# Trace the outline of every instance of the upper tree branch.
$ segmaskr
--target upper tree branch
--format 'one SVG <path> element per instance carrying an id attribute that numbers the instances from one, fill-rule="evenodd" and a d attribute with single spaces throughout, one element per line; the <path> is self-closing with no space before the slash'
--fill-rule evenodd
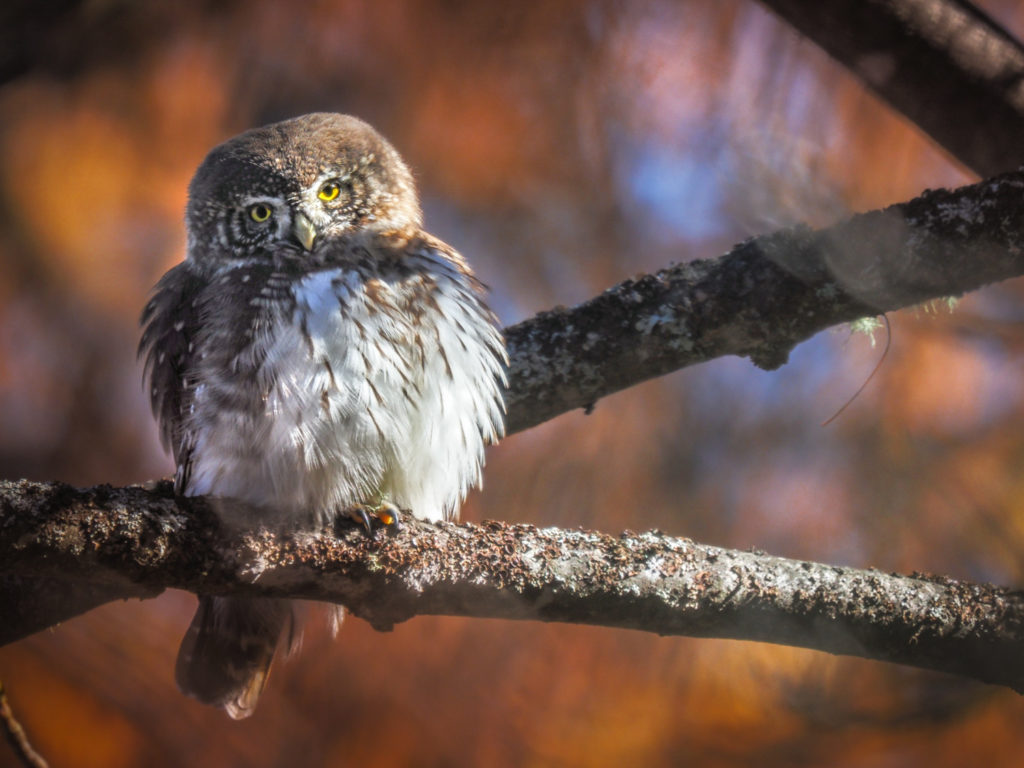
<path id="1" fill-rule="evenodd" d="M 489 522 L 482 525 L 427 524 L 411 519 L 397 535 L 368 538 L 362 531 L 301 533 L 230 532 L 204 499 L 175 499 L 167 482 L 150 492 L 140 487 L 75 490 L 62 484 L 0 483 L 0 557 L 9 570 L 97 583 L 128 596 L 173 587 L 208 593 L 257 594 L 338 602 L 382 630 L 416 615 L 431 614 L 570 622 L 637 629 L 662 634 L 770 641 L 956 673 L 1024 691 L 1024 594 L 1004 589 L 931 577 L 903 577 L 723 549 L 653 533 L 615 537 L 595 533 Z M 12 639 L 6 625 L 0 631 L 0 642 Z"/>
<path id="2" fill-rule="evenodd" d="M 984 178 L 1024 165 L 1024 49 L 1017 40 L 969 2 L 953 0 L 761 0 L 765 4 L 845 66 L 890 105 L 908 117 L 951 154 Z"/>
<path id="3" fill-rule="evenodd" d="M 623 283 L 574 308 L 551 310 L 505 330 L 511 359 L 508 405 L 508 433 L 523 430 L 574 408 L 588 407 L 601 397 L 674 370 L 725 355 L 749 356 L 756 364 L 769 369 L 782 365 L 795 345 L 827 327 L 939 297 L 964 293 L 992 282 L 1024 274 L 1024 173 L 1014 173 L 954 190 L 929 191 L 911 201 L 861 215 L 818 232 L 802 226 L 747 240 L 719 258 L 684 263 Z"/>

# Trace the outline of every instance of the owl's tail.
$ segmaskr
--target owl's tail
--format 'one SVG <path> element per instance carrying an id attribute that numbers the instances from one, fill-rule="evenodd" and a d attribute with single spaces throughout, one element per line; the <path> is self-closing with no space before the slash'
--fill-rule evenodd
<path id="1" fill-rule="evenodd" d="M 294 617 L 290 601 L 264 598 L 215 597 L 203 596 L 190 626 L 182 642 L 175 668 L 175 677 L 180 690 L 206 704 L 223 707 L 232 718 L 240 719 L 251 716 L 266 682 L 278 643 L 287 626 L 290 646 L 294 637 Z"/>

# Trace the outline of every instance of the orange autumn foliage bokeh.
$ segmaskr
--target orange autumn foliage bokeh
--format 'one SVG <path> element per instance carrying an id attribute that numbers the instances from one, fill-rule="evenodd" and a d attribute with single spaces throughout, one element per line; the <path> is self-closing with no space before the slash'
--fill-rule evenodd
<path id="1" fill-rule="evenodd" d="M 967 184 L 975 178 L 827 56 L 753 2 L 700 0 L 523 4 L 323 0 L 303 5 L 256 1 L 202 4 L 174 14 L 156 4 L 86 4 L 80 13 L 118 14 L 117 23 L 89 23 L 59 68 L 35 63 L 0 87 L 0 476 L 89 484 L 141 482 L 173 471 L 158 441 L 135 358 L 138 314 L 154 281 L 183 256 L 185 189 L 208 148 L 246 127 L 317 109 L 351 112 L 371 121 L 397 146 L 417 174 L 429 229 L 464 253 L 491 289 L 492 304 L 507 325 L 556 304 L 574 304 L 625 278 L 677 261 L 715 256 L 745 237 L 801 222 L 823 227 L 849 213 L 909 199 L 926 188 Z M 719 766 L 1018 765 L 1024 746 L 1024 700 L 1007 690 L 916 670 L 772 645 L 656 636 L 594 627 L 432 617 L 411 619 L 385 635 L 352 618 L 333 641 L 312 606 L 301 653 L 277 664 L 255 717 L 238 723 L 177 694 L 172 673 L 177 645 L 194 608 L 194 596 L 172 591 L 152 601 L 111 604 L 0 650 L 0 678 L 37 749 L 59 766 L 450 766 Z M 952 311 L 943 305 L 891 313 L 892 347 L 873 381 L 833 424 L 820 427 L 868 377 L 887 341 L 836 328 L 802 344 L 779 371 L 761 372 L 745 360 L 722 359 L 649 382 L 509 439 L 489 452 L 484 492 L 471 495 L 462 516 L 615 531 L 657 529 L 713 544 L 880 570 L 922 571 L 1011 585 L 1024 581 L 1024 341 L 1019 280 L 965 296 Z M 984 6 L 1022 36 L 1024 16 L 1014 2 L 990 0 Z M 0 766 L 15 765 L 13 754 L 0 744 Z M 117 37 L 89 41 L 106 24 Z"/>

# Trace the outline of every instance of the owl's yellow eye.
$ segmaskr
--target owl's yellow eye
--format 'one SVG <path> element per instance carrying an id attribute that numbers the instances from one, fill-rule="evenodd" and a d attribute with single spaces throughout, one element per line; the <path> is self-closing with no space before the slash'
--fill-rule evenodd
<path id="1" fill-rule="evenodd" d="M 332 180 L 323 184 L 318 193 L 319 199 L 329 202 L 334 200 L 340 195 L 340 185 L 337 181 Z"/>
<path id="2" fill-rule="evenodd" d="M 251 219 L 259 223 L 265 222 L 271 217 L 272 211 L 270 207 L 263 203 L 258 203 L 249 207 L 248 211 Z"/>

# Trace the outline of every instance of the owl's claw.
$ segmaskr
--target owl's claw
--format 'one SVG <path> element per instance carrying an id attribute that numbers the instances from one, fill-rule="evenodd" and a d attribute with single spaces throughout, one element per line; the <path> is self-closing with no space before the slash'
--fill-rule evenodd
<path id="1" fill-rule="evenodd" d="M 388 501 L 383 501 L 375 505 L 361 504 L 347 510 L 348 516 L 359 525 L 363 527 L 370 538 L 374 537 L 373 519 L 377 519 L 390 532 L 397 532 L 400 528 L 401 513 L 398 507 Z"/>
<path id="2" fill-rule="evenodd" d="M 360 505 L 349 511 L 349 515 L 357 524 L 361 524 L 369 537 L 373 538 L 373 530 L 370 516 L 365 506 Z"/>

